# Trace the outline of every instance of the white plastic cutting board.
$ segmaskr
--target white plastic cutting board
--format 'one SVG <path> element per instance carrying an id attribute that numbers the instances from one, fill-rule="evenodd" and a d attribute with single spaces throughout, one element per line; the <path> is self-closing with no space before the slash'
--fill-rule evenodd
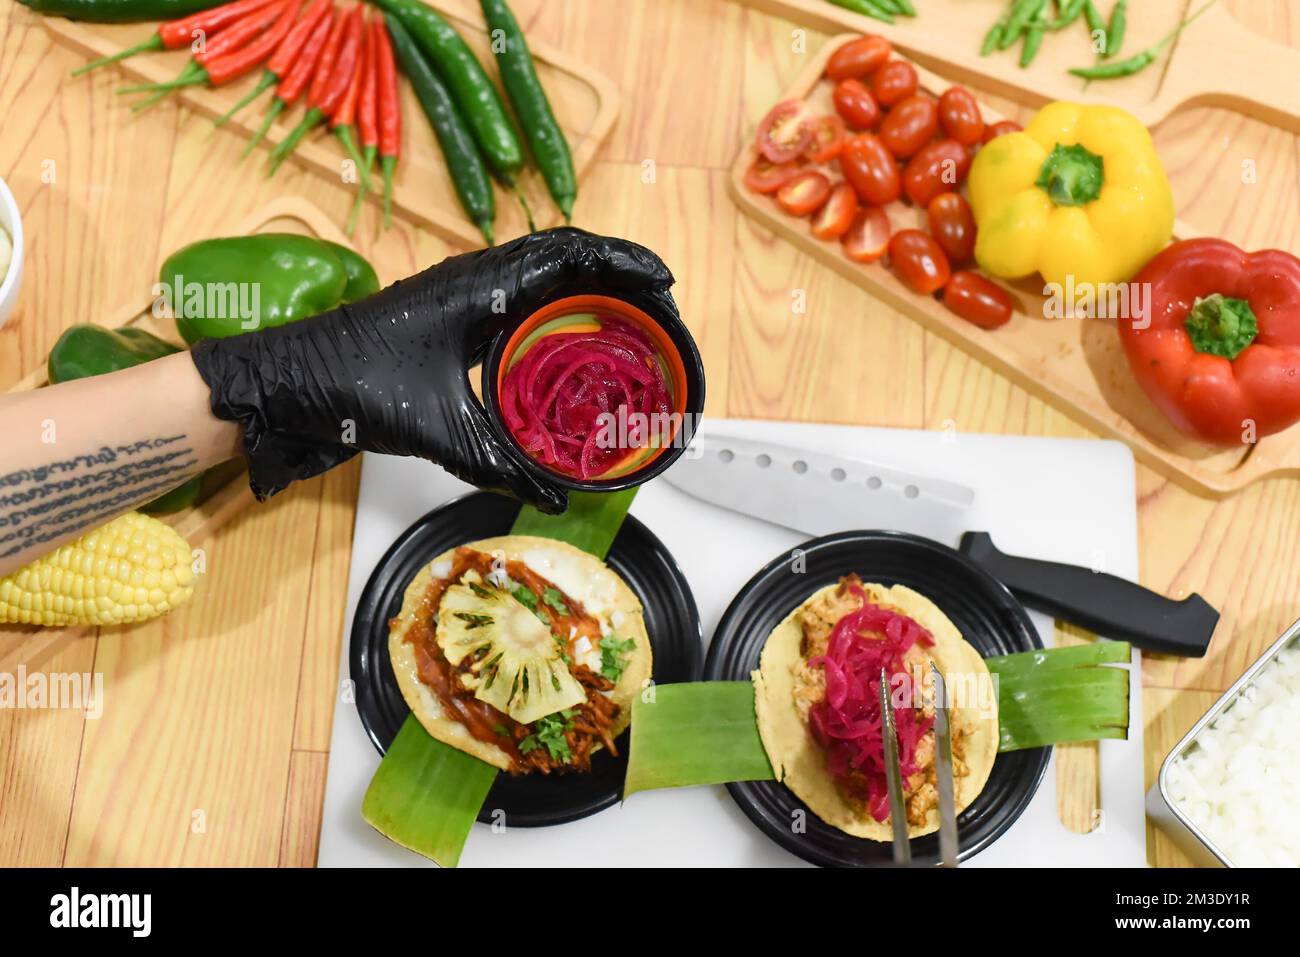
<path id="1" fill-rule="evenodd" d="M 997 436 L 741 420 L 708 420 L 706 430 L 864 458 L 965 483 L 976 490 L 969 528 L 990 532 L 999 548 L 1010 553 L 1078 564 L 1136 580 L 1138 569 L 1134 463 L 1130 451 L 1119 442 Z M 749 822 L 722 786 L 640 793 L 623 804 L 569 825 L 532 829 L 474 825 L 460 866 L 786 866 L 804 863 L 773 843 Z M 366 455 L 363 467 L 348 589 L 348 617 L 341 648 L 340 691 L 335 713 L 318 863 L 322 866 L 420 866 L 429 862 L 387 841 L 363 821 L 359 807 L 380 758 L 364 733 L 346 685 L 351 622 L 362 588 L 387 547 L 413 522 L 430 509 L 471 489 L 421 460 Z M 1103 820 L 1088 836 L 1067 831 L 1057 819 L 1054 766 L 1050 768 L 1030 807 L 1004 836 L 970 861 L 970 865 L 1145 866 L 1141 682 L 1135 667 L 1132 685 L 1130 739 L 1100 743 Z M 799 544 L 801 535 L 690 498 L 660 480 L 644 485 L 631 509 L 671 550 L 690 583 L 701 613 L 706 642 L 736 591 L 767 561 Z M 1046 644 L 1052 643 L 1052 620 L 1032 613 Z M 846 514 L 844 528 L 860 527 Z"/>

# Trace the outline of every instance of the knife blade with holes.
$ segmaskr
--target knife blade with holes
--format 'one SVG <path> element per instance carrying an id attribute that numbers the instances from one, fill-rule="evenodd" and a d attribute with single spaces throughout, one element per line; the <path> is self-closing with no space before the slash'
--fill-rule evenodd
<path id="1" fill-rule="evenodd" d="M 706 502 L 817 536 L 850 528 L 894 529 L 924 535 L 946 543 L 954 543 L 968 526 L 965 517 L 974 500 L 974 490 L 958 483 L 902 471 L 866 460 L 819 453 L 768 442 L 721 435 L 696 433 L 691 448 L 662 476 L 670 485 Z"/>

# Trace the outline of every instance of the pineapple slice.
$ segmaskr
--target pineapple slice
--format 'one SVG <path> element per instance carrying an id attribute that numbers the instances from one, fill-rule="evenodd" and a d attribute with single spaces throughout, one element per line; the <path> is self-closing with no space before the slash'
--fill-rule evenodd
<path id="1" fill-rule="evenodd" d="M 586 691 L 571 675 L 562 657 L 562 648 L 545 623 L 509 593 L 484 583 L 472 571 L 462 582 L 447 589 L 439 606 L 436 640 L 450 663 L 456 666 L 469 657 L 471 673 L 462 677 L 462 683 L 473 690 L 476 698 L 500 710 L 523 725 L 586 701 Z"/>

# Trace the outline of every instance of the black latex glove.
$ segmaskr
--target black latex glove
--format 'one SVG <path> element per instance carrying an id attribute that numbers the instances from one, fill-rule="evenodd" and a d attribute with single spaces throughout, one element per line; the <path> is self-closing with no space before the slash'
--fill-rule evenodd
<path id="1" fill-rule="evenodd" d="M 482 359 L 490 342 L 551 300 L 572 295 L 605 294 L 631 302 L 653 316 L 678 318 L 669 290 L 674 278 L 659 257 L 641 245 L 565 227 L 532 234 L 503 245 L 450 258 L 369 298 L 299 322 L 227 339 L 201 341 L 191 350 L 196 367 L 211 390 L 211 408 L 218 417 L 242 424 L 252 490 L 261 500 L 297 480 L 316 475 L 363 451 L 422 457 L 441 464 L 451 474 L 481 488 L 508 491 L 548 512 L 566 508 L 566 492 L 496 437 L 469 384 L 468 368 Z"/>

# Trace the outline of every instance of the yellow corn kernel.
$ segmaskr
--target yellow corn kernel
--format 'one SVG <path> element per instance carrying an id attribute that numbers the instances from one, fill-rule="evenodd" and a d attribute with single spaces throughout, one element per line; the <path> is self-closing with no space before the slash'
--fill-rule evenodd
<path id="1" fill-rule="evenodd" d="M 134 511 L 121 516 L 0 579 L 0 623 L 22 623 L 54 626 L 127 624 L 160 616 L 191 598 L 195 582 L 190 546 L 173 528 L 151 517 Z"/>

